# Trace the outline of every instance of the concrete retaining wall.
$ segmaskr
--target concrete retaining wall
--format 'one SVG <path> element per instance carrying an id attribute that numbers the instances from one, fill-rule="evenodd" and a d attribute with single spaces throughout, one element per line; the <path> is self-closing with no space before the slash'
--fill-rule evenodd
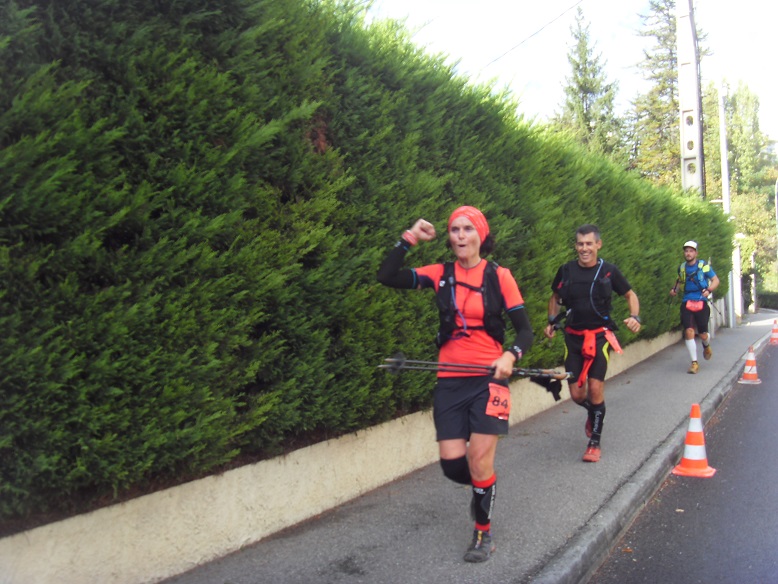
<path id="1" fill-rule="evenodd" d="M 136 584 L 157 582 L 252 544 L 280 530 L 303 521 L 438 460 L 431 411 L 404 417 L 366 430 L 304 448 L 287 455 L 240 468 L 41 527 L 0 539 L 0 584 Z M 513 408 L 510 421 L 513 425 L 554 405 L 553 397 L 538 385 L 520 379 L 511 385 Z M 628 346 L 622 355 L 612 355 L 608 377 L 612 377 L 681 339 L 677 332 Z M 570 399 L 565 383 L 562 398 Z"/>

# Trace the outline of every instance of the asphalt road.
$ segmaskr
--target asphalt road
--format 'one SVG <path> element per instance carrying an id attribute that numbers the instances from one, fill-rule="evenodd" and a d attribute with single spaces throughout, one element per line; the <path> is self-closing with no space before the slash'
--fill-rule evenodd
<path id="1" fill-rule="evenodd" d="M 623 538 L 614 546 L 608 559 L 591 579 L 590 584 L 682 583 L 687 584 L 778 584 L 778 408 L 778 346 L 767 346 L 761 355 L 757 366 L 760 385 L 735 384 L 725 400 L 705 427 L 706 454 L 710 465 L 718 471 L 712 478 L 693 478 L 670 475 L 637 518 Z"/>

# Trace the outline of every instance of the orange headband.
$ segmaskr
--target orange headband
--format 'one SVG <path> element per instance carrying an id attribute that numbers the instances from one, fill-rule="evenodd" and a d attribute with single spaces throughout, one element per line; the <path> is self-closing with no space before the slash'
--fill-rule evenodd
<path id="1" fill-rule="evenodd" d="M 485 217 L 479 209 L 471 206 L 463 206 L 456 209 L 451 215 L 448 222 L 448 228 L 450 231 L 451 223 L 457 218 L 463 216 L 470 220 L 474 226 L 482 243 L 489 234 L 490 233 L 489 226 Z"/>

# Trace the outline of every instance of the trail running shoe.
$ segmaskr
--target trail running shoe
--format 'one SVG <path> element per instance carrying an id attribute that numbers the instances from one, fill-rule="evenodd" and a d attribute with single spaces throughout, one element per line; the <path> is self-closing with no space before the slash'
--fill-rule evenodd
<path id="1" fill-rule="evenodd" d="M 587 437 L 587 438 L 591 438 L 592 434 L 592 422 L 591 420 L 588 416 L 586 421 L 585 428 L 585 433 Z"/>
<path id="2" fill-rule="evenodd" d="M 472 543 L 464 555 L 465 562 L 479 563 L 488 560 L 492 552 L 496 549 L 492 537 L 490 533 L 478 530 L 474 530 Z"/>
<path id="3" fill-rule="evenodd" d="M 703 356 L 705 360 L 710 360 L 712 356 L 712 350 L 710 346 L 710 345 L 703 347 Z"/>
<path id="4" fill-rule="evenodd" d="M 697 361 L 692 361 L 691 365 L 687 372 L 687 373 L 692 374 L 697 374 L 699 370 L 699 365 Z"/>
<path id="5" fill-rule="evenodd" d="M 599 462 L 601 454 L 601 449 L 599 444 L 594 444 L 590 443 L 587 448 L 583 456 L 583 462 Z"/>

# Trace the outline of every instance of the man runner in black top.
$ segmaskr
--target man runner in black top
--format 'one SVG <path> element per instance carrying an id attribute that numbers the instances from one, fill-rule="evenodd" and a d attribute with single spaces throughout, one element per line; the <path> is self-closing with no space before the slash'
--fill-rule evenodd
<path id="1" fill-rule="evenodd" d="M 610 316 L 613 292 L 625 297 L 631 315 L 623 321 L 627 328 L 634 333 L 639 332 L 641 325 L 639 317 L 639 299 L 616 265 L 598 259 L 598 253 L 603 244 L 596 225 L 586 224 L 577 228 L 575 248 L 579 258 L 560 266 L 552 284 L 552 292 L 548 305 L 548 324 L 544 331 L 546 337 L 553 338 L 559 319 L 560 307 L 564 305 L 566 309 L 565 344 L 566 348 L 565 369 L 573 374 L 569 382 L 570 393 L 573 400 L 587 410 L 586 432 L 589 442 L 583 458 L 584 462 L 597 462 L 601 458 L 600 442 L 605 412 L 604 391 L 604 381 L 611 349 L 622 352 L 614 333 L 618 328 Z"/>

